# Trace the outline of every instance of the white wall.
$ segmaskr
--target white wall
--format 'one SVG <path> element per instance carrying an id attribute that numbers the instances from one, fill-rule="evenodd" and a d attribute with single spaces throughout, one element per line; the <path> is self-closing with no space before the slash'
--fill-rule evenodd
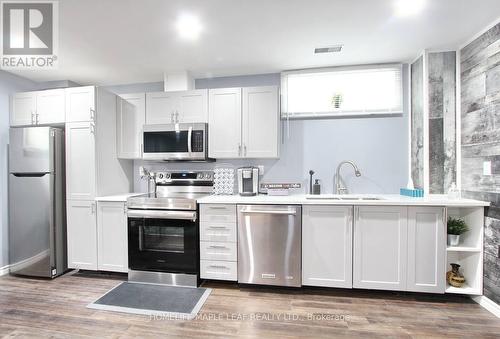
<path id="1" fill-rule="evenodd" d="M 9 122 L 9 95 L 15 92 L 33 90 L 38 88 L 39 84 L 31 81 L 0 70 L 0 268 L 9 264 L 8 255 L 8 192 L 7 188 L 8 176 L 8 144 Z"/>

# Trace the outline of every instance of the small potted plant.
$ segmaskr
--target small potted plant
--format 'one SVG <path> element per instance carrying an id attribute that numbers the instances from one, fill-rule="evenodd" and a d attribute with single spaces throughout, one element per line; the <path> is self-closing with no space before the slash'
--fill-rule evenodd
<path id="1" fill-rule="evenodd" d="M 339 109 L 341 108 L 342 100 L 343 102 L 343 97 L 341 93 L 336 93 L 332 96 L 331 103 L 334 109 Z"/>
<path id="2" fill-rule="evenodd" d="M 459 244 L 460 240 L 460 235 L 468 231 L 469 229 L 466 223 L 463 219 L 457 218 L 449 217 L 447 223 L 447 242 L 448 246 L 456 246 Z"/>

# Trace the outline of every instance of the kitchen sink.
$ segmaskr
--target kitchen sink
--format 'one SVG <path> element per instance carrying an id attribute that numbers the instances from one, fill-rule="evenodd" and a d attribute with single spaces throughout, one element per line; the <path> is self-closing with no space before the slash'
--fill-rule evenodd
<path id="1" fill-rule="evenodd" d="M 353 196 L 345 195 L 347 196 L 337 195 L 328 194 L 324 194 L 322 195 L 306 195 L 306 199 L 317 200 L 329 200 L 350 201 L 372 201 L 383 200 L 383 198 L 371 196 Z"/>

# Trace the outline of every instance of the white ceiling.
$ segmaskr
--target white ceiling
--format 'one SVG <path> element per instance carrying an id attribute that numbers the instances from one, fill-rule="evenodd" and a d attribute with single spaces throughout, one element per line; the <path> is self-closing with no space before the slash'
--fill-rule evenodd
<path id="1" fill-rule="evenodd" d="M 60 0 L 60 18 L 59 69 L 50 71 L 24 71 L 15 73 L 37 81 L 60 80 L 67 79 L 83 84 L 95 84 L 102 85 L 156 81 L 162 80 L 163 71 L 190 70 L 196 78 L 205 77 L 275 72 L 290 69 L 322 66 L 387 62 L 410 61 L 424 48 L 437 49 L 456 48 L 500 16 L 500 0 L 426 0 L 427 6 L 417 16 L 400 18 L 394 15 L 394 0 L 168 0 Z M 175 18 L 184 11 L 198 15 L 204 30 L 197 41 L 186 41 L 179 38 L 175 26 Z M 339 44 L 345 44 L 342 53 L 318 55 L 312 53 L 315 47 Z"/>

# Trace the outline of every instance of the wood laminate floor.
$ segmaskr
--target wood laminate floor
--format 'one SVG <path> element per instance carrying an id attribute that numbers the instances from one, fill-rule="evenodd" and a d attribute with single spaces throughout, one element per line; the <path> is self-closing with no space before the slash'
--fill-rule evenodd
<path id="1" fill-rule="evenodd" d="M 85 306 L 124 280 L 124 276 L 118 276 L 84 273 L 71 273 L 51 281 L 5 276 L 0 278 L 0 337 L 87 338 L 154 338 L 171 337 L 194 338 L 224 338 L 241 337 L 278 338 L 305 337 L 309 338 L 362 337 L 439 337 L 454 338 L 461 337 L 474 338 L 485 337 L 498 338 L 500 334 L 500 320 L 468 298 L 455 296 L 440 296 L 370 291 L 331 289 L 280 289 L 242 286 L 210 282 L 203 285 L 213 289 L 198 318 L 192 321 L 182 320 L 150 319 L 150 317 L 89 309 Z"/>

